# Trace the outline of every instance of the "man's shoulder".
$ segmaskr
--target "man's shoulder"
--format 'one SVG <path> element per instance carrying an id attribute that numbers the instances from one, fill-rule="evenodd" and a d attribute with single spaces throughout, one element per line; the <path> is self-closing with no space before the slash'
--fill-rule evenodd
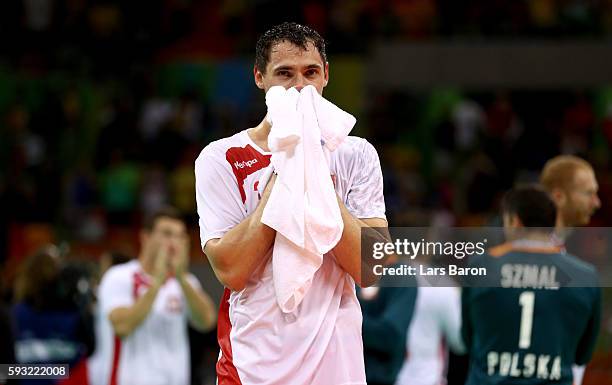
<path id="1" fill-rule="evenodd" d="M 332 154 L 336 156 L 338 159 L 356 161 L 362 158 L 370 158 L 374 157 L 378 158 L 377 152 L 373 145 L 370 142 L 363 138 L 355 136 L 347 136 L 340 146 Z"/>
<path id="2" fill-rule="evenodd" d="M 592 264 L 583 260 L 576 256 L 568 253 L 562 253 L 559 257 L 562 269 L 571 275 L 572 279 L 577 286 L 596 286 L 599 280 L 596 267 Z"/>
<path id="3" fill-rule="evenodd" d="M 338 147 L 337 151 L 346 152 L 361 152 L 369 148 L 373 148 L 373 146 L 364 138 L 356 136 L 347 136 L 339 147 Z"/>
<path id="4" fill-rule="evenodd" d="M 115 265 L 111 267 L 105 272 L 101 282 L 110 282 L 114 281 L 127 279 L 131 279 L 132 274 L 138 270 L 140 265 L 136 259 L 120 264 Z"/>

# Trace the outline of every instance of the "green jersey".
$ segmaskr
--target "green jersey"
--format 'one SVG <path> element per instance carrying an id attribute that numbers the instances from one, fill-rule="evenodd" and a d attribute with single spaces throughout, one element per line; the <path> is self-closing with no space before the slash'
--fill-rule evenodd
<path id="1" fill-rule="evenodd" d="M 469 265 L 487 267 L 486 287 L 473 286 L 462 289 L 462 334 L 470 355 L 470 368 L 466 385 L 511 384 L 531 385 L 536 384 L 572 384 L 572 364 L 584 365 L 590 360 L 599 329 L 601 306 L 601 296 L 594 267 L 555 247 L 539 248 L 520 247 L 515 244 L 506 244 L 491 250 L 487 255 L 474 259 Z M 561 283 L 577 277 L 584 287 L 567 287 Z"/>

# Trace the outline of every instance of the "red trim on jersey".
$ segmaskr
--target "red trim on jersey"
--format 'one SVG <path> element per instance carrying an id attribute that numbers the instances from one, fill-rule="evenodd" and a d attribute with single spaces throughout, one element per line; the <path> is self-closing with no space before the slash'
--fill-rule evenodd
<path id="1" fill-rule="evenodd" d="M 114 337 L 114 349 L 112 365 L 111 374 L 109 381 L 109 385 L 118 385 L 118 378 L 117 380 L 120 359 L 121 349 L 121 340 L 116 334 Z M 140 272 L 135 272 L 133 275 L 133 289 L 132 294 L 135 301 L 139 296 L 139 291 L 140 287 L 151 287 L 150 279 L 145 275 Z"/>
<path id="2" fill-rule="evenodd" d="M 230 334 L 232 326 L 229 317 L 229 300 L 231 292 L 229 289 L 225 288 L 221 301 L 218 318 L 218 324 L 217 335 L 218 341 L 221 351 L 221 355 L 216 365 L 216 368 L 218 385 L 242 385 L 236 369 L 233 363 L 232 346 L 231 348 Z"/>
<path id="3" fill-rule="evenodd" d="M 140 289 L 141 287 L 150 288 L 152 285 L 150 278 L 145 274 L 142 272 L 138 271 L 133 273 L 133 299 L 135 300 L 139 298 L 140 294 Z"/>
<path id="4" fill-rule="evenodd" d="M 88 369 L 87 358 L 82 358 L 74 367 L 70 369 L 69 377 L 65 379 L 57 381 L 57 385 L 89 385 L 88 373 Z"/>
<path id="5" fill-rule="evenodd" d="M 244 183 L 247 177 L 257 171 L 266 167 L 270 164 L 270 159 L 271 155 L 262 154 L 249 144 L 244 147 L 231 147 L 226 152 L 226 159 L 229 163 L 235 176 L 243 204 L 246 202 L 246 194 L 244 186 Z"/>
<path id="6" fill-rule="evenodd" d="M 117 377 L 121 351 L 121 339 L 115 335 L 114 340 L 114 351 L 112 365 L 111 375 L 109 385 L 117 385 L 118 381 Z"/>

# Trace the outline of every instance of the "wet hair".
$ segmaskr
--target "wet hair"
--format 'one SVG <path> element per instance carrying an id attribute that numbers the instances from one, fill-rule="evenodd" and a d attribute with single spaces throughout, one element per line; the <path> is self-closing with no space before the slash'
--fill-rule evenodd
<path id="1" fill-rule="evenodd" d="M 294 22 L 285 22 L 271 28 L 259 37 L 256 45 L 255 66 L 261 73 L 265 73 L 267 65 L 269 62 L 271 49 L 277 44 L 286 41 L 306 50 L 308 43 L 312 43 L 317 49 L 324 64 L 327 62 L 326 46 L 326 42 L 317 31 L 307 26 L 301 25 Z"/>
<path id="2" fill-rule="evenodd" d="M 517 215 L 524 227 L 550 228 L 554 228 L 556 221 L 557 208 L 547 192 L 539 186 L 533 185 L 517 187 L 506 192 L 502 200 L 501 207 L 502 214 L 513 215 Z"/>
<path id="3" fill-rule="evenodd" d="M 144 229 L 149 232 L 153 230 L 158 220 L 162 218 L 167 218 L 177 220 L 185 223 L 185 220 L 183 216 L 176 208 L 169 206 L 165 206 L 153 212 L 152 214 L 145 218 L 144 225 Z"/>

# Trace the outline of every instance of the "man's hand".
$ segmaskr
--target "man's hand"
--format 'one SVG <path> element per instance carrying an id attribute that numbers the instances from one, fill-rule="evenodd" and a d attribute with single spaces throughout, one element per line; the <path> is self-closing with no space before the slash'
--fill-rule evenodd
<path id="1" fill-rule="evenodd" d="M 163 243 L 159 248 L 156 257 L 154 268 L 154 284 L 159 287 L 164 283 L 167 277 L 168 271 L 168 264 L 170 249 L 170 243 Z"/>
<path id="2" fill-rule="evenodd" d="M 185 239 L 177 242 L 173 244 L 171 249 L 172 253 L 170 256 L 170 265 L 176 278 L 179 279 L 183 278 L 188 269 L 189 261 L 189 253 L 190 247 L 189 242 L 189 238 L 185 236 Z"/>
<path id="3" fill-rule="evenodd" d="M 215 326 L 216 314 L 214 303 L 206 293 L 198 287 L 192 285 L 189 281 L 188 277 L 189 255 L 190 246 L 189 236 L 173 244 L 171 249 L 172 253 L 170 256 L 170 265 L 178 282 L 185 296 L 187 304 L 189 310 L 188 315 L 192 325 L 197 329 L 204 332 L 209 330 Z"/>
<path id="4" fill-rule="evenodd" d="M 376 282 L 376 277 L 371 273 L 370 260 L 362 260 L 361 250 L 362 244 L 362 235 L 366 245 L 375 242 L 388 242 L 390 238 L 388 231 L 388 225 L 386 220 L 382 218 L 369 218 L 359 219 L 354 217 L 348 210 L 340 198 L 338 196 L 338 203 L 342 216 L 344 227 L 343 233 L 341 238 L 337 245 L 333 248 L 333 252 L 341 268 L 346 272 L 353 277 L 357 285 L 364 287 L 370 286 Z M 361 273 L 365 273 L 364 277 Z"/>
<path id="5" fill-rule="evenodd" d="M 115 334 L 122 338 L 131 334 L 147 317 L 152 307 L 156 297 L 168 274 L 168 261 L 170 249 L 170 245 L 167 241 L 159 246 L 156 256 L 153 273 L 153 284 L 143 295 L 138 298 L 132 306 L 123 306 L 115 308 L 109 313 L 108 318 L 111 323 Z"/>

